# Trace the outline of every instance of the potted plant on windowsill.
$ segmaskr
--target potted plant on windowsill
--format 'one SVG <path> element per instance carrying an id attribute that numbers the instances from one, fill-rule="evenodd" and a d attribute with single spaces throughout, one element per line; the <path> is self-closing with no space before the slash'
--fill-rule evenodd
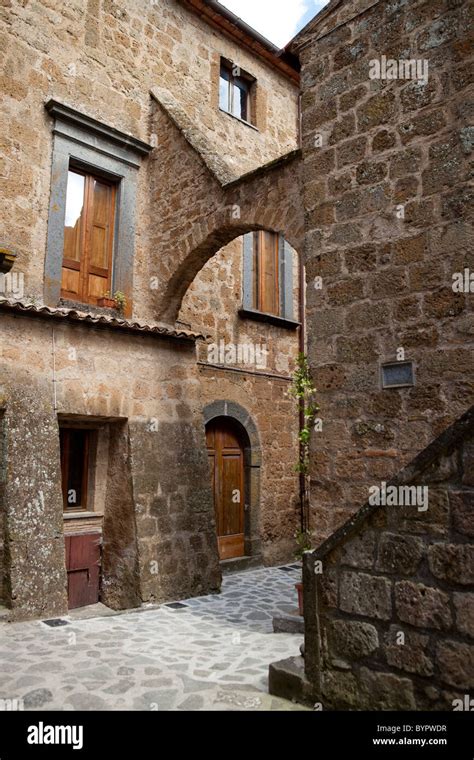
<path id="1" fill-rule="evenodd" d="M 307 357 L 304 353 L 299 353 L 297 360 L 297 365 L 293 377 L 293 381 L 289 393 L 296 400 L 300 417 L 299 446 L 299 459 L 295 469 L 300 475 L 301 528 L 295 535 L 297 545 L 296 558 L 302 560 L 303 554 L 312 549 L 312 538 L 309 523 L 309 455 L 311 434 L 316 425 L 319 406 L 316 401 L 316 390 L 311 379 Z M 295 586 L 298 592 L 299 615 L 303 615 L 303 582 L 298 582 Z"/>
<path id="2" fill-rule="evenodd" d="M 124 293 L 120 291 L 115 291 L 112 298 L 108 290 L 104 295 L 98 299 L 98 306 L 101 307 L 116 309 L 120 314 L 123 314 L 126 308 L 127 303 L 127 299 Z"/>

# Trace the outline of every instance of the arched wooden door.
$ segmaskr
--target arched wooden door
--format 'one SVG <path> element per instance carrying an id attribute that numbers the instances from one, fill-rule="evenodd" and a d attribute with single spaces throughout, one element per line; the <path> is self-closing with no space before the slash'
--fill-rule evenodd
<path id="1" fill-rule="evenodd" d="M 206 428 L 206 437 L 211 473 L 211 481 L 214 497 L 219 554 L 221 560 L 244 556 L 244 451 L 238 426 L 232 419 L 222 417 L 211 421 Z"/>

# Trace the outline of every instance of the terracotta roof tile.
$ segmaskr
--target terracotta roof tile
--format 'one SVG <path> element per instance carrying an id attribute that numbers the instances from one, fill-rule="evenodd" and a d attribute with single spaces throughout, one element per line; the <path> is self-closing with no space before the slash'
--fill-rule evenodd
<path id="1" fill-rule="evenodd" d="M 157 323 L 148 323 L 125 319 L 103 314 L 96 314 L 69 308 L 61 307 L 38 306 L 32 303 L 24 303 L 20 301 L 0 297 L 0 311 L 40 318 L 62 320 L 70 322 L 80 322 L 89 326 L 147 335 L 155 335 L 180 340 L 195 341 L 206 337 L 202 334 L 182 329 L 174 329 L 168 326 Z"/>

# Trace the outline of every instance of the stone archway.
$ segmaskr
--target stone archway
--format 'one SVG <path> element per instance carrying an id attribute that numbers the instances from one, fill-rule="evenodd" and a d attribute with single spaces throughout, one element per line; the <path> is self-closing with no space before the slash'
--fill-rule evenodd
<path id="1" fill-rule="evenodd" d="M 296 150 L 246 174 L 233 178 L 219 165 L 215 165 L 201 135 L 196 133 L 196 128 L 186 124 L 184 114 L 174 113 L 172 104 L 158 99 L 155 87 L 154 98 L 159 104 L 153 112 L 153 131 L 162 136 L 163 149 L 159 146 L 152 152 L 147 169 L 151 207 L 154 211 L 150 225 L 150 256 L 143 274 L 147 280 L 145 286 L 149 291 L 149 282 L 154 281 L 157 287 L 150 293 L 150 307 L 156 319 L 168 324 L 174 324 L 178 316 L 182 298 L 198 273 L 212 256 L 234 239 L 251 231 L 261 229 L 282 233 L 291 246 L 300 253 L 303 249 L 304 227 L 303 204 L 300 189 L 300 151 Z"/>
<path id="2" fill-rule="evenodd" d="M 248 505 L 245 515 L 245 556 L 255 558 L 261 555 L 260 497 L 260 483 L 262 459 L 260 437 L 255 423 L 247 410 L 238 403 L 228 400 L 219 400 L 209 404 L 203 409 L 204 425 L 219 417 L 226 417 L 238 422 L 244 431 L 247 442 L 245 449 L 246 491 L 245 498 Z"/>

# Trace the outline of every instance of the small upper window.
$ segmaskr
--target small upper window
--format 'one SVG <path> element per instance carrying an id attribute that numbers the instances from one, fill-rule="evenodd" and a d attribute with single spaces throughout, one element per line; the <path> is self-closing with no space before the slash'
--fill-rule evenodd
<path id="1" fill-rule="evenodd" d="M 116 196 L 116 185 L 100 177 L 70 167 L 68 174 L 64 230 L 64 244 L 62 270 L 61 297 L 93 304 L 97 304 L 99 298 L 103 297 L 106 292 L 111 290 Z"/>
<path id="2" fill-rule="evenodd" d="M 240 119 L 249 123 L 253 123 L 251 91 L 255 83 L 255 79 L 235 65 L 225 59 L 221 59 L 219 91 L 219 103 L 221 110 L 225 111 Z"/>

